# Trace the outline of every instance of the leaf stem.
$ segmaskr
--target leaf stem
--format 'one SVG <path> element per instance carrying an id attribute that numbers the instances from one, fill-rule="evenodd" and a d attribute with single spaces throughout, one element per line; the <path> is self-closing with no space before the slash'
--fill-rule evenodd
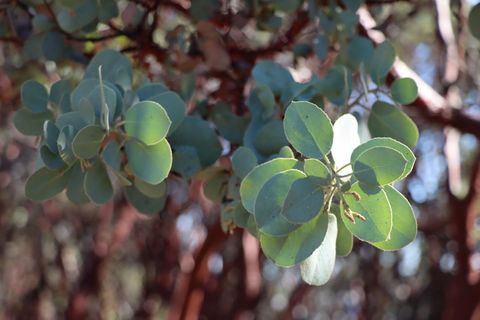
<path id="1" fill-rule="evenodd" d="M 336 174 L 347 167 L 351 165 L 351 162 L 350 162 L 346 164 L 341 167 L 335 171 L 335 175 Z"/>

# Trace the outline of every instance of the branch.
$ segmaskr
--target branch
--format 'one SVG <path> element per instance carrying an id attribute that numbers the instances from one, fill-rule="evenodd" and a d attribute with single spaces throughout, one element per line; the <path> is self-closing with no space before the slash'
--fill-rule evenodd
<path id="1" fill-rule="evenodd" d="M 398 58 L 397 58 L 393 66 L 392 70 L 387 77 L 387 84 L 391 84 L 395 79 L 399 78 L 410 77 L 415 81 L 418 87 L 418 98 L 412 103 L 406 106 L 415 111 L 429 122 L 444 126 L 452 126 L 464 133 L 470 133 L 480 139 L 480 118 L 466 114 L 463 110 L 455 108 L 449 104 L 447 100 L 428 84 L 414 71 Z M 376 23 L 368 11 L 364 8 L 360 8 L 358 12 L 360 17 L 360 32 L 367 36 L 376 43 L 382 43 L 385 39 L 385 35 L 378 30 L 374 30 Z"/>

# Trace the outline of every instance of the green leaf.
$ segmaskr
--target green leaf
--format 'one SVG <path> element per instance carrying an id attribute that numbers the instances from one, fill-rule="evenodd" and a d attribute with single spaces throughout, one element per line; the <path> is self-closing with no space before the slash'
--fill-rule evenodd
<path id="1" fill-rule="evenodd" d="M 283 90 L 285 90 L 292 81 L 293 83 L 293 79 L 290 73 L 286 68 L 281 65 L 277 63 L 272 61 L 266 60 L 267 61 L 262 61 L 256 64 L 252 71 L 252 75 L 255 80 L 257 84 L 261 84 L 265 85 L 271 89 L 273 93 L 277 94 L 281 94 Z"/>
<path id="2" fill-rule="evenodd" d="M 232 167 L 236 175 L 242 179 L 258 164 L 257 159 L 255 155 L 251 149 L 246 147 L 241 146 L 233 152 L 231 163 L 232 161 Z"/>
<path id="3" fill-rule="evenodd" d="M 84 180 L 84 189 L 87 196 L 91 201 L 97 204 L 104 204 L 111 198 L 113 194 L 113 190 L 111 182 L 106 169 L 104 165 L 100 159 L 97 159 L 92 165 L 86 172 Z"/>
<path id="4" fill-rule="evenodd" d="M 50 91 L 49 99 L 64 113 L 72 111 L 71 104 L 71 98 L 70 96 L 71 92 L 71 88 L 69 80 L 59 80 L 52 85 Z"/>
<path id="5" fill-rule="evenodd" d="M 129 203 L 139 211 L 146 214 L 154 214 L 160 212 L 165 206 L 166 201 L 166 197 L 152 198 L 148 197 L 141 192 L 134 186 L 130 186 L 125 188 L 125 195 Z"/>
<path id="6" fill-rule="evenodd" d="M 61 130 L 65 127 L 68 126 L 72 126 L 72 127 L 76 133 L 77 132 L 81 129 L 87 126 L 87 123 L 82 115 L 79 111 L 71 111 L 73 112 L 69 112 L 62 114 L 57 118 L 56 123 L 57 127 Z"/>
<path id="7" fill-rule="evenodd" d="M 127 89 L 131 87 L 132 78 L 133 74 L 131 62 L 126 56 L 112 49 L 105 49 L 95 55 L 88 65 L 84 74 L 85 79 L 90 78 L 98 79 L 98 67 L 102 65 L 102 74 L 103 80 L 119 85 L 123 88 Z"/>
<path id="8" fill-rule="evenodd" d="M 154 145 L 147 146 L 138 141 L 132 139 L 126 141 L 125 149 L 128 159 L 128 163 L 134 175 L 148 183 L 153 184 L 158 184 L 164 180 L 168 175 L 172 165 L 172 154 L 169 143 L 165 139 Z"/>
<path id="9" fill-rule="evenodd" d="M 480 40 L 480 3 L 473 6 L 473 7 L 470 12 L 468 18 L 468 24 L 471 34 L 476 38 Z"/>
<path id="10" fill-rule="evenodd" d="M 247 105 L 253 118 L 269 119 L 273 114 L 275 103 L 275 97 L 272 91 L 268 86 L 264 85 L 257 85 L 250 93 L 247 103 Z"/>
<path id="11" fill-rule="evenodd" d="M 85 192 L 84 186 L 85 174 L 81 167 L 79 161 L 72 167 L 71 171 L 66 189 L 66 194 L 68 198 L 72 203 L 77 204 L 81 204 L 86 203 L 90 201 Z"/>
<path id="12" fill-rule="evenodd" d="M 215 105 L 215 106 L 211 114 L 211 118 L 221 135 L 226 139 L 232 143 L 240 144 L 243 139 L 244 133 L 249 123 L 249 119 L 245 117 L 240 117 L 235 114 L 230 110 L 229 106 L 223 103 L 219 103 Z"/>
<path id="13" fill-rule="evenodd" d="M 365 37 L 359 36 L 354 36 L 349 43 L 347 48 L 348 60 L 348 64 L 356 68 L 362 63 L 368 63 L 373 55 L 374 53 L 374 48 L 371 40 Z"/>
<path id="14" fill-rule="evenodd" d="M 43 201 L 53 197 L 59 193 L 64 190 L 68 182 L 69 177 L 69 173 L 62 170 L 58 170 L 54 171 L 44 167 L 38 170 L 29 177 L 26 183 L 25 189 L 25 193 L 26 197 L 32 200 L 37 201 Z"/>
<path id="15" fill-rule="evenodd" d="M 333 103 L 339 106 L 344 105 L 349 98 L 351 94 L 352 90 L 352 73 L 345 66 L 337 65 L 330 68 L 329 69 L 326 76 L 315 84 L 317 94 L 323 95 L 327 97 Z"/>
<path id="16" fill-rule="evenodd" d="M 164 84 L 158 83 L 147 83 L 142 86 L 137 90 L 137 94 L 140 101 L 147 100 L 151 100 L 152 98 L 169 91 L 169 90 Z"/>
<path id="17" fill-rule="evenodd" d="M 304 165 L 304 171 L 307 176 L 317 178 L 315 181 L 316 183 L 324 186 L 328 186 L 331 182 L 332 178 L 330 170 L 324 163 L 319 160 L 315 159 L 306 159 Z"/>
<path id="18" fill-rule="evenodd" d="M 191 146 L 177 146 L 173 154 L 173 161 L 172 170 L 177 172 L 185 178 L 189 179 L 202 169 L 202 165 L 199 158 L 198 154 L 195 148 Z"/>
<path id="19" fill-rule="evenodd" d="M 357 180 L 363 183 L 371 185 L 378 185 L 380 186 L 388 184 L 400 179 L 406 167 L 407 161 L 400 152 L 388 147 L 374 147 L 364 151 L 363 153 L 359 154 L 357 158 L 352 161 L 353 174 Z"/>
<path id="20" fill-rule="evenodd" d="M 284 146 L 279 150 L 278 155 L 278 157 L 281 158 L 295 158 L 295 156 L 293 150 L 288 146 Z"/>
<path id="21" fill-rule="evenodd" d="M 312 103 L 308 102 L 292 102 L 285 113 L 284 124 L 285 133 L 288 140 L 297 151 L 308 157 L 322 159 L 329 153 L 332 146 L 333 136 L 333 128 L 330 120 L 325 112 Z"/>
<path id="22" fill-rule="evenodd" d="M 390 41 L 386 40 L 383 42 L 374 49 L 373 55 L 369 62 L 367 66 L 370 76 L 375 83 L 379 85 L 382 83 L 393 65 L 396 55 L 395 49 Z"/>
<path id="23" fill-rule="evenodd" d="M 248 212 L 254 213 L 256 199 L 260 190 L 267 181 L 276 174 L 283 171 L 294 168 L 300 163 L 296 159 L 286 158 L 277 158 L 260 165 L 251 170 L 243 180 L 240 187 L 240 192 L 243 205 Z"/>
<path id="24" fill-rule="evenodd" d="M 65 41 L 65 37 L 59 32 L 55 31 L 51 31 L 46 33 L 42 43 L 42 51 L 46 59 L 55 61 L 61 59 L 64 54 L 66 48 Z"/>
<path id="25" fill-rule="evenodd" d="M 171 121 L 171 124 L 168 133 L 170 135 L 178 128 L 185 117 L 186 111 L 186 107 L 185 102 L 181 99 L 179 95 L 172 91 L 168 91 L 160 94 L 156 96 L 150 98 L 149 100 L 159 103 L 165 110 L 168 116 Z"/>
<path id="26" fill-rule="evenodd" d="M 34 80 L 28 80 L 22 84 L 21 89 L 21 97 L 23 106 L 27 109 L 33 113 L 37 114 L 46 112 L 48 104 L 49 96 L 47 91 L 45 87 L 40 83 Z"/>
<path id="27" fill-rule="evenodd" d="M 350 194 L 344 194 L 344 199 L 351 210 L 360 214 L 367 220 L 356 218 L 354 223 L 347 218 L 342 212 L 342 218 L 348 230 L 354 235 L 361 240 L 371 242 L 378 242 L 386 240 L 392 229 L 392 211 L 385 192 L 380 187 L 361 185 L 357 182 L 352 185 L 350 192 L 356 192 L 361 199 L 357 201 L 356 197 Z"/>
<path id="28" fill-rule="evenodd" d="M 60 155 L 55 152 L 53 152 L 49 149 L 47 145 L 43 145 L 42 147 L 41 145 L 40 152 L 41 158 L 46 167 L 51 170 L 56 170 L 60 169 L 65 166 L 65 162 L 62 159 Z"/>
<path id="29" fill-rule="evenodd" d="M 416 100 L 418 93 L 418 89 L 416 84 L 414 80 L 410 78 L 403 78 L 399 79 L 396 79 L 393 83 L 391 87 L 391 91 L 392 97 L 395 101 L 401 104 L 407 104 L 411 103 Z"/>
<path id="30" fill-rule="evenodd" d="M 299 224 L 305 223 L 311 220 L 318 214 L 320 214 L 324 204 L 324 194 L 323 187 L 319 185 L 316 177 L 307 177 L 306 178 L 300 179 L 294 182 L 289 190 L 282 209 L 281 213 L 289 222 Z"/>
<path id="31" fill-rule="evenodd" d="M 69 8 L 65 7 L 61 9 L 57 15 L 57 20 L 60 27 L 65 31 L 69 33 L 73 33 L 85 27 L 95 19 L 97 15 L 96 1 L 92 0 L 86 0 L 88 1 L 77 2 L 80 4 L 74 8 Z"/>
<path id="32" fill-rule="evenodd" d="M 209 122 L 194 116 L 187 116 L 176 131 L 170 137 L 171 141 L 174 146 L 183 146 L 187 145 L 195 148 L 197 152 L 203 167 L 207 167 L 213 164 L 221 154 L 222 150 L 222 147 L 214 130 L 210 126 Z"/>
<path id="33" fill-rule="evenodd" d="M 120 145 L 114 140 L 110 140 L 106 145 L 103 150 L 101 154 L 102 158 L 106 165 L 112 169 L 114 171 L 119 172 L 121 168 L 121 156 Z"/>
<path id="34" fill-rule="evenodd" d="M 391 186 L 385 186 L 384 190 L 392 209 L 392 222 L 393 226 L 389 237 L 386 241 L 373 243 L 371 244 L 378 248 L 387 251 L 398 250 L 404 247 L 410 243 L 415 239 L 417 231 L 417 224 L 413 210 L 407 199 L 399 192 Z"/>
<path id="35" fill-rule="evenodd" d="M 322 243 L 326 235 L 328 224 L 328 217 L 326 214 L 322 214 L 309 222 L 302 225 L 294 231 L 283 237 L 272 236 L 260 233 L 260 241 L 263 252 L 278 265 L 284 267 L 291 267 L 307 259 Z"/>
<path id="36" fill-rule="evenodd" d="M 50 120 L 46 120 L 44 124 L 43 131 L 43 135 L 46 146 L 50 149 L 50 151 L 54 153 L 58 153 L 57 141 L 59 133 L 59 129 L 58 128 L 54 123 L 54 122 Z"/>
<path id="37" fill-rule="evenodd" d="M 353 151 L 351 155 L 351 161 L 353 162 L 361 154 L 365 151 L 374 147 L 387 147 L 393 149 L 398 152 L 400 152 L 407 161 L 405 165 L 405 168 L 401 176 L 398 180 L 404 179 L 405 177 L 409 175 L 413 168 L 416 159 L 413 153 L 410 148 L 403 144 L 393 139 L 389 138 L 374 138 L 360 145 L 355 149 Z"/>
<path id="38" fill-rule="evenodd" d="M 335 264 L 336 254 L 337 223 L 335 215 L 328 214 L 328 227 L 324 238 L 319 247 L 304 261 L 300 264 L 301 276 L 304 281 L 309 284 L 319 286 L 325 284 L 330 278 L 333 272 Z"/>
<path id="39" fill-rule="evenodd" d="M 133 137 L 148 145 L 152 145 L 156 144 L 165 138 L 171 125 L 171 122 L 164 108 L 156 102 L 150 101 L 143 101 L 137 103 L 128 110 L 125 117 L 125 131 L 129 137 Z"/>
<path id="40" fill-rule="evenodd" d="M 25 135 L 32 136 L 37 136 L 42 135 L 44 125 L 45 121 L 53 119 L 53 114 L 50 110 L 40 113 L 34 113 L 24 107 L 15 112 L 13 119 L 13 123 L 18 131 Z"/>
<path id="41" fill-rule="evenodd" d="M 418 129 L 414 122 L 402 111 L 396 107 L 390 104 L 380 101 L 376 101 L 373 106 L 368 121 L 368 127 L 373 137 L 390 137 L 403 143 L 412 149 L 415 147 L 419 137 Z"/>
<path id="42" fill-rule="evenodd" d="M 134 185 L 137 189 L 139 191 L 149 198 L 157 198 L 166 197 L 167 191 L 167 185 L 165 181 L 155 185 L 150 184 L 140 179 L 136 178 L 134 181 Z"/>
<path id="43" fill-rule="evenodd" d="M 245 132 L 243 140 L 243 144 L 244 146 L 249 148 L 254 152 L 256 156 L 260 161 L 264 160 L 265 155 L 263 155 L 256 149 L 255 144 L 255 139 L 258 132 L 265 124 L 267 121 L 262 119 L 261 117 L 253 117 L 250 122 Z"/>
<path id="44" fill-rule="evenodd" d="M 281 120 L 273 119 L 261 127 L 257 132 L 255 138 L 254 145 L 257 150 L 264 155 L 271 155 L 276 153 L 284 146 L 288 144 L 288 140 L 286 139 L 285 134 L 283 128 L 283 124 Z"/>
<path id="45" fill-rule="evenodd" d="M 259 229 L 262 233 L 274 236 L 284 236 L 301 226 L 300 225 L 289 222 L 281 213 L 289 190 L 295 182 L 305 177 L 304 173 L 298 170 L 291 169 L 276 174 L 267 181 L 260 190 L 256 199 L 254 215 Z"/>
<path id="46" fill-rule="evenodd" d="M 97 155 L 100 146 L 106 134 L 103 128 L 98 126 L 92 125 L 83 128 L 76 134 L 72 142 L 72 150 L 76 157 L 80 159 L 89 159 Z"/>
<path id="47" fill-rule="evenodd" d="M 331 212 L 336 215 L 337 221 L 337 230 L 338 230 L 336 242 L 336 254 L 339 256 L 347 256 L 352 251 L 353 245 L 353 236 L 351 232 L 346 227 L 342 217 L 344 210 L 343 204 L 341 201 L 339 205 L 332 205 Z"/>

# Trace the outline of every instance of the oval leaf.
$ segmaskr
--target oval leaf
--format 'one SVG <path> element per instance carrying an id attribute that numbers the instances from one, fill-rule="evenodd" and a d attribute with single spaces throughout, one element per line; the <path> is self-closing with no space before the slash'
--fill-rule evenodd
<path id="1" fill-rule="evenodd" d="M 381 84 L 392 67 L 395 60 L 396 54 L 395 49 L 390 41 L 386 40 L 379 45 L 375 48 L 371 59 L 368 64 L 368 70 L 371 77 L 373 81 L 377 84 Z"/>
<path id="2" fill-rule="evenodd" d="M 13 122 L 17 130 L 21 132 L 22 134 L 30 136 L 37 136 L 42 134 L 45 121 L 53 119 L 53 114 L 50 110 L 40 113 L 32 113 L 29 109 L 23 108 L 15 112 L 13 119 Z"/>
<path id="3" fill-rule="evenodd" d="M 45 87 L 40 83 L 34 80 L 27 80 L 21 87 L 21 98 L 23 106 L 30 111 L 36 114 L 46 112 L 49 98 L 49 95 Z"/>
<path id="4" fill-rule="evenodd" d="M 308 177 L 306 178 L 300 179 L 294 182 L 289 191 L 284 203 L 282 214 L 289 222 L 299 224 L 307 222 L 314 218 L 318 214 L 321 212 L 324 202 L 324 194 L 323 187 L 317 182 L 315 177 Z"/>
<path id="5" fill-rule="evenodd" d="M 418 93 L 418 89 L 416 84 L 414 80 L 410 78 L 403 78 L 399 79 L 396 79 L 393 83 L 391 87 L 391 91 L 392 97 L 395 101 L 401 104 L 407 104 L 411 103 L 416 100 Z"/>
<path id="6" fill-rule="evenodd" d="M 210 126 L 209 122 L 194 116 L 187 116 L 182 122 L 175 132 L 170 137 L 173 146 L 190 146 L 196 149 L 199 158 L 203 167 L 211 166 L 218 158 L 221 155 L 222 147 L 214 130 Z"/>
<path id="7" fill-rule="evenodd" d="M 84 180 L 84 187 L 85 193 L 89 199 L 93 202 L 97 204 L 104 204 L 111 198 L 113 194 L 113 190 L 111 182 L 106 169 L 104 165 L 100 160 L 96 160 L 92 165 L 86 172 Z"/>
<path id="8" fill-rule="evenodd" d="M 240 192 L 242 203 L 246 210 L 253 214 L 254 212 L 256 199 L 260 190 L 263 186 L 271 177 L 280 172 L 293 168 L 298 165 L 298 161 L 296 159 L 286 158 L 277 158 L 259 165 L 249 172 L 247 176 L 243 180 L 240 187 Z"/>
<path id="9" fill-rule="evenodd" d="M 352 251 L 353 245 L 353 236 L 351 232 L 347 229 L 344 222 L 342 218 L 344 208 L 343 207 L 343 202 L 338 205 L 332 205 L 331 211 L 336 217 L 337 223 L 337 227 L 336 252 L 337 256 L 346 256 Z"/>
<path id="10" fill-rule="evenodd" d="M 238 177 L 243 178 L 258 164 L 257 159 L 255 155 L 251 149 L 246 147 L 241 146 L 233 152 L 231 163 L 232 161 L 232 167 L 235 173 Z"/>
<path id="11" fill-rule="evenodd" d="M 325 186 L 330 185 L 332 177 L 329 169 L 324 163 L 319 160 L 315 159 L 306 159 L 304 163 L 304 171 L 308 177 L 316 177 L 315 182 L 318 184 Z"/>
<path id="12" fill-rule="evenodd" d="M 55 171 L 51 170 L 47 168 L 43 167 L 38 170 L 28 178 L 25 188 L 25 193 L 26 197 L 32 200 L 37 201 L 41 201 L 46 200 L 53 197 L 62 191 L 66 186 L 68 182 L 69 176 L 69 172 L 61 171 L 63 170 Z"/>
<path id="13" fill-rule="evenodd" d="M 404 247 L 410 243 L 415 239 L 417 231 L 417 224 L 413 210 L 407 199 L 399 192 L 394 188 L 390 186 L 385 186 L 384 190 L 392 209 L 392 218 L 393 226 L 388 240 L 381 242 L 371 243 L 376 247 L 386 251 L 398 250 Z"/>
<path id="14" fill-rule="evenodd" d="M 403 157 L 401 153 L 391 148 L 385 147 L 375 147 L 366 150 L 362 153 L 352 162 L 353 174 L 357 180 L 363 183 L 371 185 L 385 185 L 393 182 L 401 178 L 407 164 L 407 160 Z"/>
<path id="15" fill-rule="evenodd" d="M 371 148 L 376 147 L 387 147 L 395 150 L 401 153 L 403 157 L 407 160 L 404 171 L 401 176 L 398 180 L 404 179 L 412 170 L 416 159 L 413 153 L 410 148 L 403 144 L 393 139 L 389 138 L 374 138 L 364 143 L 359 146 L 352 152 L 351 159 L 352 163 L 361 154 L 365 151 Z"/>
<path id="16" fill-rule="evenodd" d="M 470 31 L 474 37 L 480 40 L 480 3 L 474 6 L 471 10 L 469 14 L 468 20 L 468 24 L 470 29 Z"/>
<path id="17" fill-rule="evenodd" d="M 143 180 L 137 178 L 136 180 L 135 178 L 134 184 L 138 191 L 139 191 L 149 198 L 158 198 L 166 196 L 167 190 L 167 185 L 165 181 L 159 184 L 153 185 L 143 181 Z"/>
<path id="18" fill-rule="evenodd" d="M 166 197 L 164 196 L 157 198 L 151 198 L 140 192 L 135 186 L 125 187 L 125 195 L 129 203 L 139 211 L 146 214 L 153 214 L 157 213 L 163 209 L 165 205 L 166 201 Z"/>
<path id="19" fill-rule="evenodd" d="M 333 136 L 333 130 L 331 122 L 326 113 L 314 104 L 309 102 L 293 102 L 287 109 L 284 120 L 284 128 L 287 139 L 297 151 L 308 157 L 322 159 L 329 153 L 332 146 Z"/>
<path id="20" fill-rule="evenodd" d="M 72 167 L 71 172 L 66 189 L 66 194 L 69 200 L 75 204 L 81 204 L 89 202 L 89 199 L 86 194 L 84 187 L 85 173 L 82 169 L 79 162 L 78 162 Z"/>
<path id="21" fill-rule="evenodd" d="M 146 145 L 152 145 L 156 144 L 165 138 L 171 125 L 171 122 L 164 108 L 155 102 L 149 101 L 143 101 L 137 103 L 128 110 L 125 117 L 125 130 L 128 136 L 138 139 Z"/>
<path id="22" fill-rule="evenodd" d="M 97 155 L 100 146 L 105 136 L 105 132 L 103 128 L 98 126 L 92 125 L 84 128 L 79 131 L 76 135 L 72 142 L 72 148 L 73 152 L 77 158 L 82 159 L 89 159 Z"/>
<path id="23" fill-rule="evenodd" d="M 125 148 L 128 159 L 128 163 L 134 175 L 148 183 L 153 184 L 158 184 L 164 180 L 168 175 L 172 166 L 172 154 L 169 143 L 165 139 L 154 145 L 147 146 L 136 140 L 126 140 Z"/>
<path id="24" fill-rule="evenodd" d="M 181 99 L 179 95 L 172 91 L 168 91 L 160 94 L 149 99 L 149 100 L 154 101 L 160 104 L 166 111 L 168 116 L 171 121 L 171 125 L 168 133 L 170 134 L 178 128 L 185 117 L 186 108 L 185 102 Z"/>
<path id="25" fill-rule="evenodd" d="M 305 174 L 298 170 L 292 169 L 278 173 L 268 180 L 259 191 L 255 204 L 255 211 L 254 213 L 258 228 L 262 233 L 275 236 L 284 236 L 299 227 L 300 225 L 291 223 L 281 214 L 283 206 L 289 190 L 295 182 L 305 177 Z"/>
<path id="26" fill-rule="evenodd" d="M 324 238 L 320 246 L 312 253 L 313 254 L 300 264 L 301 276 L 304 281 L 309 284 L 319 286 L 325 284 L 330 278 L 333 272 L 335 264 L 336 254 L 337 223 L 335 215 L 328 214 L 328 227 Z"/>
<path id="27" fill-rule="evenodd" d="M 348 230 L 354 235 L 361 240 L 371 242 L 378 242 L 386 240 L 390 233 L 392 228 L 392 211 L 387 197 L 385 193 L 381 188 L 372 186 L 361 186 L 357 181 L 350 190 L 350 192 L 356 192 L 360 197 L 359 201 L 353 195 L 345 194 L 344 199 L 351 210 L 360 214 L 365 218 L 365 222 L 357 217 L 354 223 L 348 219 L 342 211 L 342 218 Z"/>
<path id="28" fill-rule="evenodd" d="M 417 126 L 403 111 L 392 105 L 381 101 L 376 101 L 373 106 L 368 121 L 368 128 L 373 137 L 390 137 L 403 143 L 413 150 L 418 140 L 419 134 Z"/>
<path id="29" fill-rule="evenodd" d="M 260 233 L 260 241 L 263 252 L 278 265 L 284 267 L 291 267 L 307 259 L 320 245 L 324 239 L 327 231 L 328 223 L 328 215 L 322 214 L 309 222 L 302 225 L 297 229 L 283 237 L 272 236 Z"/>

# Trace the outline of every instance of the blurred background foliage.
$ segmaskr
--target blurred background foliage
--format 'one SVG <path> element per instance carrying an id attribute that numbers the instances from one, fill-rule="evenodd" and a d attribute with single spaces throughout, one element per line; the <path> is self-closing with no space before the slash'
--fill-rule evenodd
<path id="1" fill-rule="evenodd" d="M 219 226 L 219 207 L 204 197 L 201 181 L 194 180 L 189 184 L 173 177 L 169 181 L 169 197 L 166 209 L 152 218 L 139 214 L 121 199 L 102 207 L 92 205 L 74 206 L 63 195 L 43 203 L 34 203 L 23 198 L 25 179 L 33 170 L 36 141 L 17 132 L 11 122 L 12 113 L 20 107 L 19 89 L 22 82 L 32 78 L 48 85 L 64 77 L 77 81 L 81 78 L 85 65 L 93 54 L 107 47 L 122 51 L 132 59 L 137 83 L 145 80 L 162 81 L 188 101 L 188 109 L 208 110 L 213 102 L 224 101 L 239 115 L 246 114 L 244 95 L 255 59 L 272 58 L 288 67 L 298 82 L 325 73 L 337 52 L 333 46 L 321 60 L 310 45 L 321 28 L 306 12 L 305 6 L 345 6 L 341 1 L 275 1 L 273 6 L 267 1 L 198 1 L 174 0 L 99 1 L 100 5 L 114 4 L 118 11 L 107 11 L 93 19 L 81 30 L 47 32 L 50 23 L 63 24 L 48 1 L 0 1 L 0 319 L 196 319 L 480 319 L 480 221 L 478 217 L 480 184 L 479 140 L 480 136 L 479 62 L 480 42 L 472 37 L 467 26 L 468 12 L 476 1 L 468 0 L 365 1 L 360 10 L 358 33 L 373 38 L 383 34 L 394 44 L 401 64 L 394 68 L 391 77 L 404 75 L 406 64 L 424 82 L 419 87 L 420 98 L 404 109 L 420 127 L 420 138 L 415 151 L 418 159 L 412 175 L 399 186 L 414 206 L 419 226 L 417 240 L 399 252 L 382 252 L 360 242 L 355 243 L 354 252 L 346 258 L 339 258 L 331 281 L 324 287 L 311 287 L 300 281 L 298 270 L 282 270 L 260 255 L 257 241 L 241 229 L 226 235 Z M 48 19 L 38 18 L 38 12 Z M 66 17 L 64 23 L 74 23 Z"/>

